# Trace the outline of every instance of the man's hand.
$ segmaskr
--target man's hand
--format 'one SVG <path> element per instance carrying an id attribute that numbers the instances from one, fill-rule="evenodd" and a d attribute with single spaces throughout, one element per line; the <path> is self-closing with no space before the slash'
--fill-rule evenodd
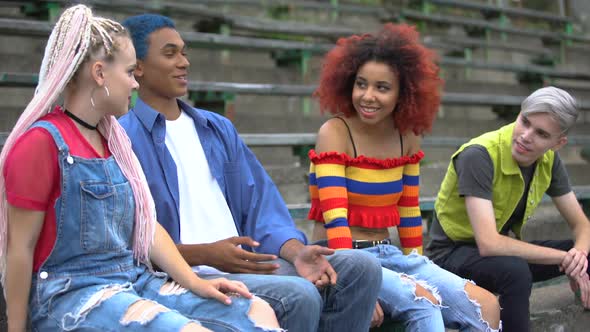
<path id="1" fill-rule="evenodd" d="M 376 327 L 380 327 L 382 324 L 384 320 L 384 313 L 379 303 L 377 301 L 372 318 L 370 328 Z"/>
<path id="2" fill-rule="evenodd" d="M 567 253 L 563 259 L 560 265 L 559 269 L 564 272 L 568 276 L 574 278 L 587 274 L 588 262 L 588 254 L 581 250 L 575 248 L 571 248 Z"/>
<path id="3" fill-rule="evenodd" d="M 584 275 L 575 277 L 575 278 L 570 277 L 570 287 L 574 293 L 579 292 L 580 299 L 582 304 L 585 309 L 590 309 L 590 279 L 587 273 L 584 273 Z"/>
<path id="4" fill-rule="evenodd" d="M 249 237 L 232 237 L 227 239 L 221 240 L 207 245 L 207 264 L 225 272 L 234 273 L 263 274 L 270 274 L 280 267 L 275 263 L 261 263 L 277 259 L 275 255 L 253 253 L 240 248 L 239 245 L 245 245 L 254 248 L 260 244 Z"/>
<path id="5" fill-rule="evenodd" d="M 331 249 L 316 245 L 301 246 L 294 259 L 293 263 L 299 275 L 304 278 L 315 284 L 318 289 L 329 285 L 335 285 L 337 280 L 337 274 L 324 255 L 332 255 L 335 251 Z"/>

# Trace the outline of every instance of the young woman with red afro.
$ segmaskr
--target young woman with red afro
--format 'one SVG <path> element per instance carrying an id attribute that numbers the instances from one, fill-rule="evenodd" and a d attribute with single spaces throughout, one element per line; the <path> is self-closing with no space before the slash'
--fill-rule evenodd
<path id="1" fill-rule="evenodd" d="M 325 56 L 318 87 L 314 94 L 319 101 L 321 110 L 335 115 L 323 124 L 319 131 L 315 150 L 310 150 L 310 191 L 312 203 L 309 219 L 316 221 L 313 239 L 334 249 L 361 249 L 373 253 L 382 263 L 383 281 L 373 320 L 374 327 L 380 325 L 385 318 L 404 321 L 409 331 L 443 331 L 445 327 L 463 330 L 492 331 L 500 328 L 498 301 L 493 294 L 439 267 L 422 255 L 422 222 L 418 199 L 419 193 L 419 163 L 425 154 L 420 149 L 421 135 L 430 130 L 440 104 L 442 84 L 435 52 L 423 46 L 415 29 L 407 25 L 386 24 L 378 34 L 355 35 L 340 39 L 335 47 Z M 398 228 L 401 250 L 391 243 L 388 227 Z"/>

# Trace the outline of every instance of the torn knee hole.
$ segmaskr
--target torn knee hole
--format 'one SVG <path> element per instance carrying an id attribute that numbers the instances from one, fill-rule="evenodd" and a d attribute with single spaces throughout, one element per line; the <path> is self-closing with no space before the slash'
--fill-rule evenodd
<path id="1" fill-rule="evenodd" d="M 431 302 L 436 305 L 438 305 L 440 304 L 437 298 L 429 291 L 423 287 L 417 284 L 416 283 L 416 288 L 415 293 L 417 297 L 422 297 L 427 299 Z"/>
<path id="2" fill-rule="evenodd" d="M 130 305 L 125 314 L 121 320 L 122 325 L 126 325 L 132 322 L 137 322 L 141 324 L 144 324 L 151 321 L 160 313 L 169 311 L 171 310 L 157 303 L 150 300 L 140 300 Z"/>
<path id="3" fill-rule="evenodd" d="M 271 313 L 274 314 L 274 312 L 270 305 L 265 301 L 255 296 L 252 300 L 251 306 L 248 315 L 252 317 L 252 316 L 256 316 L 262 314 L 267 314 Z"/>
<path id="4" fill-rule="evenodd" d="M 269 304 L 260 298 L 254 297 L 252 300 L 250 309 L 248 313 L 249 318 L 254 322 L 257 327 L 261 327 L 266 330 L 272 330 L 276 329 L 271 327 L 274 326 L 279 327 L 274 311 Z M 280 329 L 276 331 L 283 331 Z"/>
<path id="5" fill-rule="evenodd" d="M 406 275 L 402 275 L 401 277 L 402 281 L 415 285 L 415 294 L 416 298 L 424 298 L 428 300 L 433 304 L 436 305 L 440 305 L 440 300 L 437 298 L 439 297 L 432 292 L 435 292 L 428 289 L 425 283 L 426 282 L 421 282 L 425 285 L 420 285 L 421 281 L 414 280 L 414 279 L 409 277 Z"/>
<path id="6" fill-rule="evenodd" d="M 87 314 L 94 308 L 99 305 L 106 300 L 125 289 L 119 285 L 115 285 L 115 286 L 104 288 L 94 294 L 93 295 L 80 310 L 79 315 L 82 316 Z"/>
<path id="7" fill-rule="evenodd" d="M 160 292 L 161 295 L 180 295 L 187 292 L 187 289 L 184 288 L 174 281 L 171 281 L 167 282 L 161 287 Z"/>
<path id="8" fill-rule="evenodd" d="M 464 287 L 464 291 L 468 299 L 475 307 L 479 314 L 480 320 L 493 330 L 497 330 L 501 327 L 500 320 L 500 307 L 499 302 L 496 296 L 478 287 L 471 283 L 467 282 Z"/>
<path id="9" fill-rule="evenodd" d="M 181 330 L 181 332 L 194 332 L 209 331 L 205 329 L 200 325 L 194 322 L 188 322 Z"/>

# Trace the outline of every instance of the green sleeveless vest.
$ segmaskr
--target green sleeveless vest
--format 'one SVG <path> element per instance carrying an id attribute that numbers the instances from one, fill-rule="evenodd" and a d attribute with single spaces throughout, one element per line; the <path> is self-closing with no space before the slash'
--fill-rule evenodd
<path id="1" fill-rule="evenodd" d="M 514 123 L 512 123 L 492 132 L 486 133 L 471 140 L 454 153 L 451 160 L 467 147 L 474 144 L 484 146 L 492 159 L 494 169 L 492 202 L 495 216 L 496 228 L 499 232 L 512 214 L 524 192 L 524 183 L 519 166 L 512 157 L 511 148 Z M 435 205 L 435 210 L 439 221 L 447 236 L 454 241 L 469 242 L 474 242 L 473 230 L 467 215 L 464 198 L 458 195 L 458 181 L 453 162 L 451 162 L 441 186 Z M 551 183 L 552 170 L 554 159 L 554 152 L 550 149 L 538 160 L 530 186 L 523 221 L 513 225 L 512 230 L 519 238 L 522 227 L 531 216 Z"/>

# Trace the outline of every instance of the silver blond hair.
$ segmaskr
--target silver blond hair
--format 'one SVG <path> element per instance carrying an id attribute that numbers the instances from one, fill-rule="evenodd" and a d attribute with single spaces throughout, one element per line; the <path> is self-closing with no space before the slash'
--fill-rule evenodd
<path id="1" fill-rule="evenodd" d="M 525 116 L 538 113 L 546 113 L 552 116 L 558 123 L 564 134 L 568 132 L 575 124 L 579 113 L 577 100 L 564 90 L 552 86 L 548 86 L 535 91 L 524 100 L 521 105 L 521 114 Z"/>

